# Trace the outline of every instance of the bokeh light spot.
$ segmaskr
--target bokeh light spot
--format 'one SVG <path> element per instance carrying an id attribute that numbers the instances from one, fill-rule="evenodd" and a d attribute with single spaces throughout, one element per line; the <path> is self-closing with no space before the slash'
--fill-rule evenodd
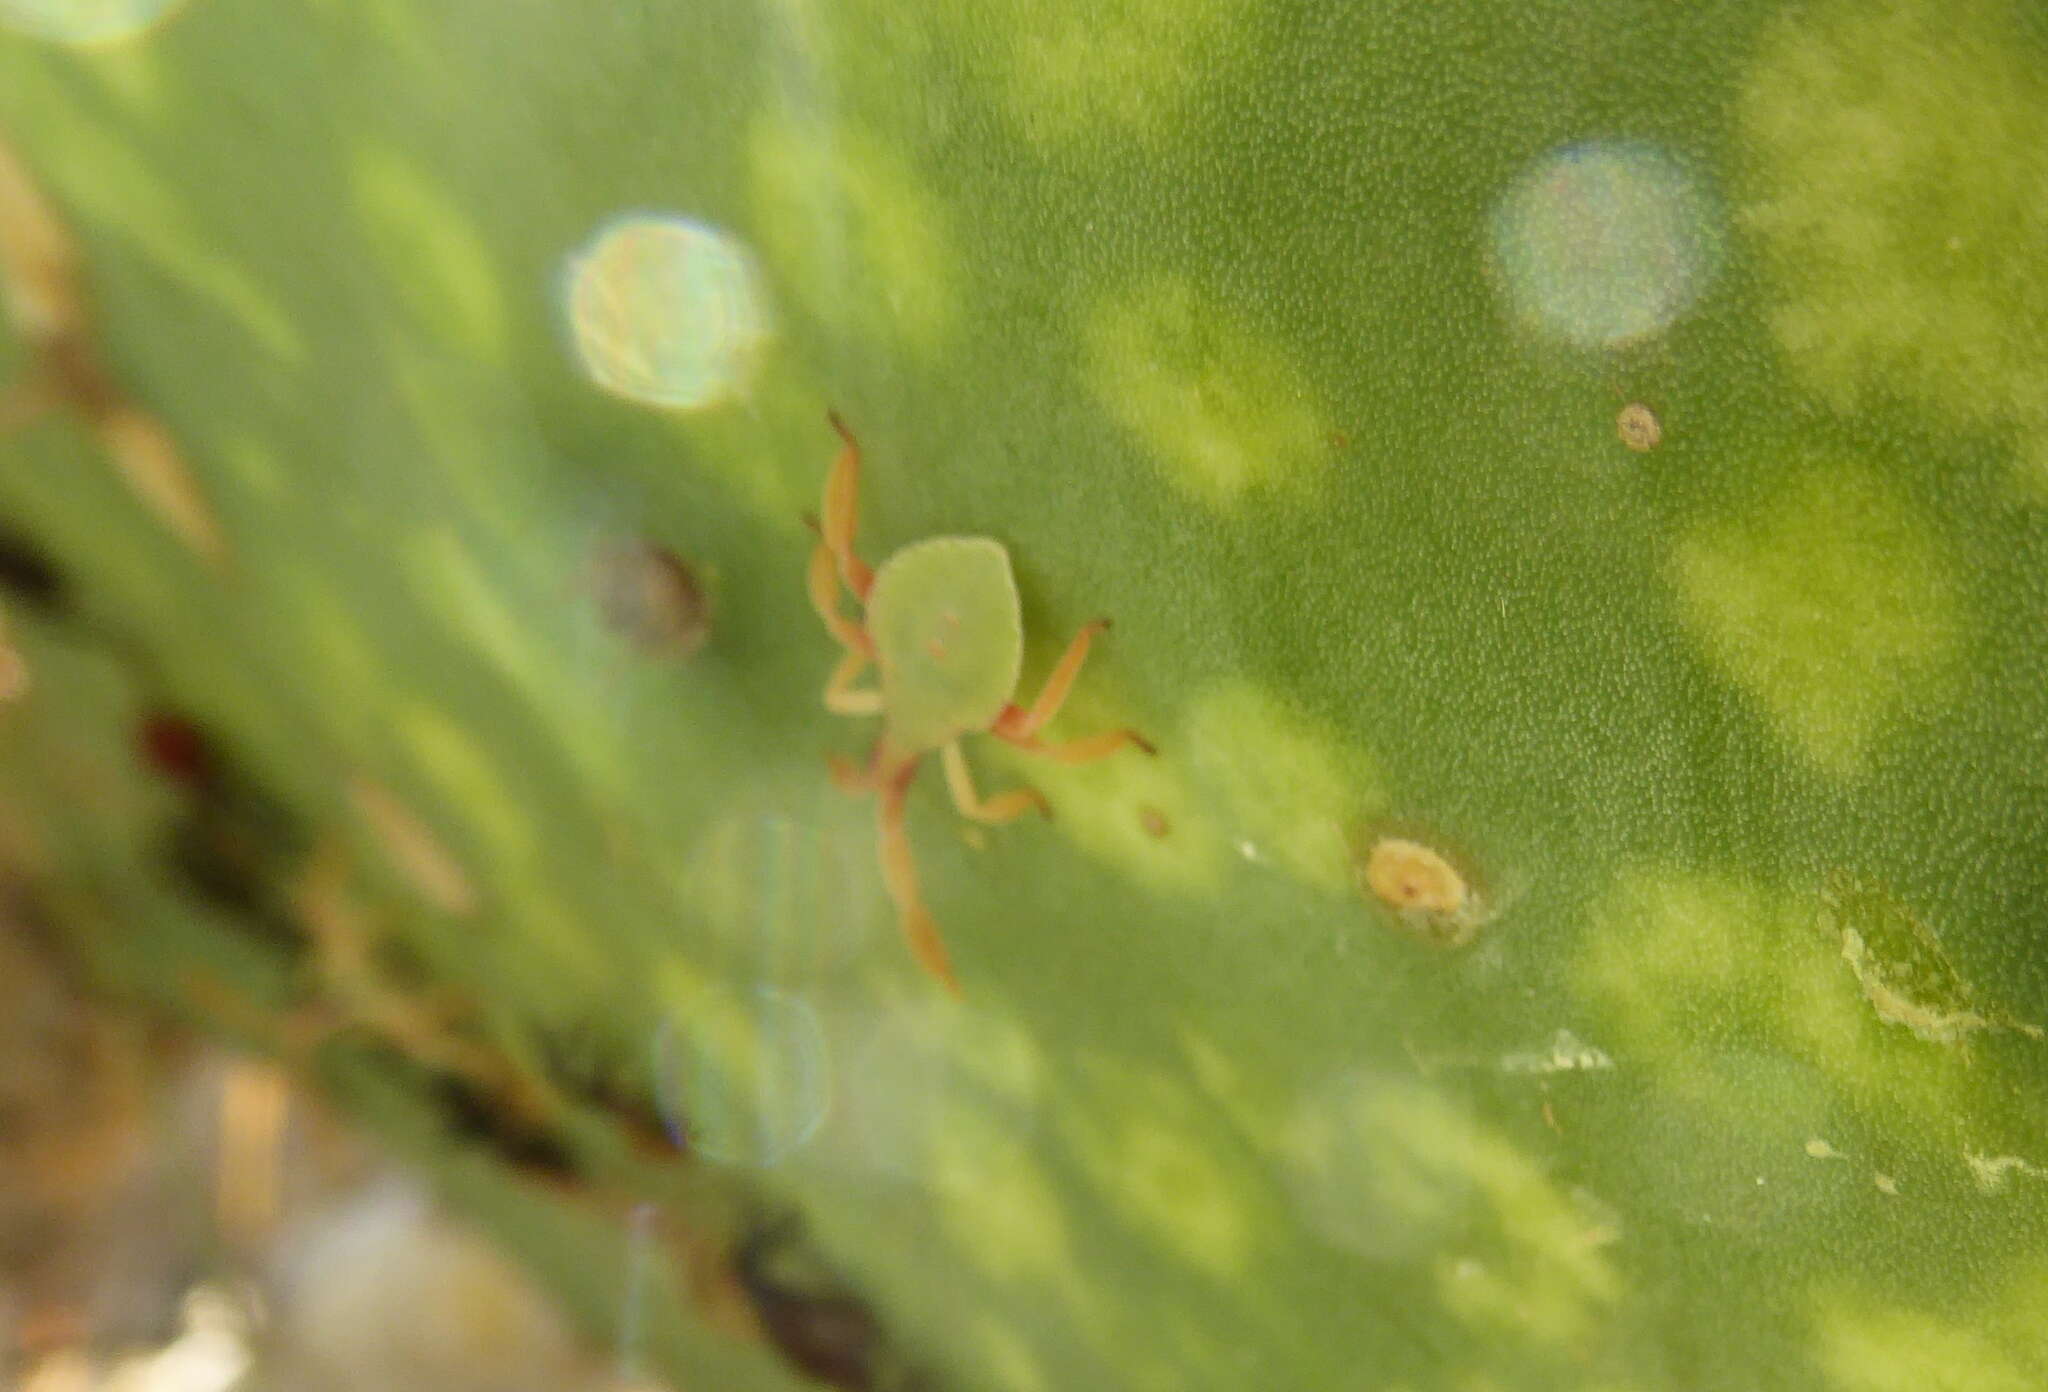
<path id="1" fill-rule="evenodd" d="M 654 1060 L 660 1109 L 675 1141 L 703 1158 L 730 1165 L 767 1168 L 791 1156 L 818 1132 L 830 1102 L 831 1080 L 826 1040 L 815 1010 L 802 998 L 765 985 L 748 992 L 706 991 L 657 1029 Z"/>
<path id="2" fill-rule="evenodd" d="M 634 401 L 681 410 L 700 409 L 743 394 L 770 329 L 769 313 L 751 255 L 737 240 L 714 229 L 677 216 L 635 214 L 614 220 L 567 260 L 564 292 L 576 351 L 584 371 L 602 389 Z"/>
<path id="3" fill-rule="evenodd" d="M 1616 348 L 1663 332 L 1696 301 L 1720 264 L 1721 219 L 1713 197 L 1689 171 L 1668 155 L 1646 143 L 1622 141 L 1578 144 L 1543 157 L 1511 185 L 1496 207 L 1491 227 L 1495 266 L 1515 316 L 1542 333 L 1582 348 Z"/>

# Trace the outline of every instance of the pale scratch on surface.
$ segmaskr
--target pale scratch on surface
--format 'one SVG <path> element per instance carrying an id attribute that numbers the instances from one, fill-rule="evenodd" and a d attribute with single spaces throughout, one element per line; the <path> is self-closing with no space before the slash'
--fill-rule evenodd
<path id="1" fill-rule="evenodd" d="M 2027 1178 L 2048 1181 L 2048 1168 L 2036 1165 L 2017 1155 L 1989 1156 L 1965 1150 L 1964 1158 L 1980 1191 L 1986 1193 L 2002 1192 L 2008 1186 L 2011 1175 L 2016 1173 Z"/>
<path id="2" fill-rule="evenodd" d="M 1584 1042 L 1568 1029 L 1558 1029 L 1546 1050 L 1508 1053 L 1499 1060 L 1499 1069 L 1506 1074 L 1545 1075 L 1573 1071 L 1605 1071 L 1614 1068 L 1614 1060 L 1604 1050 Z"/>
<path id="3" fill-rule="evenodd" d="M 1838 944 L 1841 958 L 1850 969 L 1869 1004 L 1882 1021 L 1903 1027 L 1930 1044 L 1961 1045 L 1973 1032 L 2006 1028 L 2036 1040 L 2043 1038 L 2043 1030 L 1997 1011 L 1980 1009 L 1970 987 L 1948 957 L 1932 930 L 1916 914 L 1881 890 L 1860 884 L 1838 871 L 1823 892 L 1819 927 Z"/>
<path id="4" fill-rule="evenodd" d="M 1847 1160 L 1846 1156 L 1824 1139 L 1814 1136 L 1806 1142 L 1804 1148 L 1806 1154 L 1812 1158 L 1824 1160 Z"/>

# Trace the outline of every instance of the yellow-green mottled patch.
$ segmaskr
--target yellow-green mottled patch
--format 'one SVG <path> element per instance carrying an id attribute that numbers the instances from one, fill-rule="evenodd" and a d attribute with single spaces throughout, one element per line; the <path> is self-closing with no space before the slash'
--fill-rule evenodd
<path id="1" fill-rule="evenodd" d="M 1944 1116 L 1951 1105 L 1960 1060 L 1888 1039 L 1839 956 L 1839 943 L 1820 927 L 1818 895 L 1766 894 L 1755 887 L 1699 874 L 1640 866 L 1624 871 L 1611 892 L 1596 905 L 1576 973 L 1581 993 L 1610 1012 L 1623 1033 L 1613 1052 L 1623 1060 L 1637 1059 L 1674 1076 L 1692 1071 L 1703 1052 L 1727 1050 L 1787 1051 L 1887 1115 L 1903 1110 L 1924 1119 Z"/>
<path id="2" fill-rule="evenodd" d="M 223 441 L 217 448 L 217 455 L 249 490 L 267 500 L 276 501 L 284 491 L 284 476 L 269 447 L 258 436 L 238 434 Z"/>
<path id="3" fill-rule="evenodd" d="M 1247 1139 L 1257 1143 L 1269 1138 L 1275 1129 L 1276 1116 L 1266 1099 L 1255 1094 L 1238 1064 L 1216 1043 L 1189 1026 L 1183 1026 L 1178 1034 L 1191 1076 L 1210 1102 L 1221 1110 Z"/>
<path id="4" fill-rule="evenodd" d="M 1022 1108 L 1037 1101 L 1043 1084 L 1043 1057 L 1038 1045 L 1019 1022 L 986 1006 L 965 1007 L 951 998 L 921 989 L 893 1003 L 893 1048 L 913 1050 L 941 1062 L 954 1087 L 965 1093 L 998 1098 Z"/>
<path id="5" fill-rule="evenodd" d="M 1090 854 L 1157 891 L 1193 894 L 1215 886 L 1230 853 L 1218 825 L 1212 796 L 1190 780 L 1187 764 L 1172 744 L 1156 758 L 1128 750 L 1089 765 L 1062 766 L 985 741 L 976 755 L 999 758 L 1047 795 L 1055 811 L 1054 828 Z M 1049 734 L 1051 738 L 1068 738 L 1122 726 L 1142 725 L 1112 692 L 1103 672 L 1087 671 Z M 1036 689 L 1027 668 L 1025 690 Z"/>
<path id="6" fill-rule="evenodd" d="M 1721 673 L 1757 701 L 1781 736 L 1815 765 L 1838 776 L 1856 773 L 1889 725 L 1932 703 L 1961 646 L 1958 593 L 1933 536 L 1885 486 L 1852 463 L 1806 461 L 1799 475 L 1745 516 L 1698 525 L 1674 550 L 1671 569 L 1684 617 Z"/>
<path id="7" fill-rule="evenodd" d="M 821 486 L 837 446 L 818 415 L 817 404 L 824 397 L 818 382 L 793 374 L 788 356 L 771 356 L 751 384 L 748 412 L 720 410 L 675 414 L 669 418 L 684 447 L 681 465 L 721 479 L 736 499 L 766 525 L 789 535 L 800 554 L 812 541 L 799 519 L 818 506 Z M 764 435 L 762 421 L 796 422 L 796 431 L 782 436 Z M 800 564 L 791 581 L 800 585 Z M 869 561 L 879 563 L 881 554 L 870 554 Z M 883 466 L 871 460 L 869 470 Z"/>
<path id="8" fill-rule="evenodd" d="M 1638 867 L 1627 872 L 1595 911 L 1579 973 L 1581 984 L 1611 1007 L 1632 1040 L 1665 1054 L 1722 1033 L 1763 1027 L 1769 998 L 1753 994 L 1759 979 L 1781 980 L 1791 973 L 1832 978 L 1835 969 L 1824 942 L 1802 930 L 1812 908 L 1792 899 L 1771 899 L 1749 887 L 1700 875 Z M 1854 1004 L 1841 1004 L 1835 1030 L 1844 1036 L 1854 1031 Z M 1840 989 L 1825 989 L 1814 996 L 1840 999 Z"/>
<path id="9" fill-rule="evenodd" d="M 385 689 L 387 669 L 362 628 L 359 609 L 333 590 L 333 576 L 324 572 L 287 570 L 275 573 L 271 586 L 289 631 L 290 641 L 304 665 L 304 680 L 313 688 L 328 692 L 335 698 L 315 703 L 314 714 L 351 747 L 360 743 L 382 722 L 371 698 Z"/>
<path id="10" fill-rule="evenodd" d="M 219 249 L 218 239 L 199 226 L 181 194 L 152 168 L 128 139 L 79 115 L 78 102 L 54 90 L 47 97 L 50 120 L 42 132 L 51 156 L 37 168 L 59 192 L 67 208 L 113 235 L 126 239 L 162 273 L 227 317 L 267 353 L 290 364 L 303 360 L 306 348 L 297 327 L 276 300 Z"/>
<path id="11" fill-rule="evenodd" d="M 124 44 L 84 51 L 80 56 L 80 68 L 134 116 L 160 121 L 168 117 L 167 96 L 170 84 L 155 48 L 145 45 Z"/>
<path id="12" fill-rule="evenodd" d="M 1071 1276 L 1069 1224 L 1056 1190 L 1020 1137 L 983 1112 L 960 1102 L 927 1135 L 927 1173 L 941 1217 L 953 1237 L 956 1252 L 999 1279 L 1056 1282 Z"/>
<path id="13" fill-rule="evenodd" d="M 1270 860 L 1306 882 L 1334 894 L 1349 894 L 1353 878 L 1344 828 L 1352 822 L 1384 811 L 1386 799 L 1371 761 L 1273 695 L 1243 679 L 1232 678 L 1203 689 L 1190 703 L 1175 750 L 1214 800 L 1227 837 L 1250 844 L 1257 859 Z"/>
<path id="14" fill-rule="evenodd" d="M 847 1124 L 829 1139 L 854 1167 L 920 1177 L 927 1175 L 924 1151 L 947 1144 L 940 1135 L 963 1112 L 971 1113 L 983 1130 L 1031 1116 L 1042 1092 L 1043 1065 L 1037 1045 L 1014 1020 L 979 1007 L 967 1008 L 918 982 L 915 989 L 896 996 L 880 1015 L 863 1008 L 848 1012 L 834 1028 L 842 1056 Z M 889 947 L 896 948 L 893 911 L 884 912 Z M 901 986 L 900 974 L 892 973 L 880 989 L 888 992 Z"/>
<path id="15" fill-rule="evenodd" d="M 436 707 L 411 702 L 396 713 L 395 727 L 421 768 L 465 819 L 481 831 L 501 861 L 511 864 L 533 854 L 534 830 L 521 814 L 522 802 L 510 794 L 483 748 Z"/>
<path id="16" fill-rule="evenodd" d="M 385 273 L 418 327 L 440 342 L 483 362 L 502 362 L 508 350 L 508 316 L 493 253 L 476 225 L 442 185 L 397 150 L 367 145 L 356 150 L 351 167 L 352 188 L 364 232 Z"/>
<path id="17" fill-rule="evenodd" d="M 691 963 L 680 957 L 671 956 L 664 959 L 654 972 L 652 981 L 653 993 L 661 1009 L 669 1014 L 685 1014 L 716 989 L 712 980 Z"/>
<path id="18" fill-rule="evenodd" d="M 563 750 L 573 757 L 579 770 L 597 787 L 621 790 L 630 783 L 626 754 L 616 738 L 621 729 L 609 701 L 567 662 L 569 637 L 559 623 L 560 609 L 516 611 L 516 598 L 486 570 L 476 553 L 450 528 L 440 527 L 415 532 L 404 544 L 401 563 L 428 610 L 437 614 L 453 638 L 483 654 L 526 700 L 535 717 L 554 731 Z"/>
<path id="19" fill-rule="evenodd" d="M 949 1001 L 940 1003 L 949 1017 L 950 1026 L 945 1033 L 945 1046 L 952 1063 L 973 1087 L 1022 1107 L 1036 1100 L 1042 1086 L 1043 1062 L 1039 1047 L 1019 1023 L 985 1009 L 960 1010 Z M 924 999 L 935 1001 L 939 998 L 927 992 Z"/>
<path id="20" fill-rule="evenodd" d="M 517 685 L 530 691 L 552 691 L 558 682 L 545 655 L 535 651 L 528 632 L 489 579 L 476 558 L 451 528 L 439 525 L 414 532 L 404 540 L 402 566 L 430 608 L 439 609 L 452 634 L 482 652 Z"/>
<path id="21" fill-rule="evenodd" d="M 1225 1167 L 1213 1142 L 1215 1123 L 1194 1096 L 1163 1075 L 1148 1074 L 1118 1060 L 1096 1055 L 1082 1062 L 1086 1086 L 1097 1104 L 1076 1120 L 1074 1144 L 1078 1161 L 1101 1188 L 1108 1203 L 1172 1251 L 1213 1276 L 1227 1279 L 1243 1269 L 1254 1245 L 1258 1201 L 1248 1190 L 1244 1176 Z"/>
<path id="22" fill-rule="evenodd" d="M 992 1318 L 985 1318 L 977 1325 L 980 1371 L 989 1386 L 1000 1392 L 1042 1392 L 1049 1385 L 1027 1339 Z"/>
<path id="23" fill-rule="evenodd" d="M 434 44 L 425 31 L 419 8 L 405 0 L 319 0 L 322 8 L 345 23 L 366 30 L 392 53 L 414 63 L 428 62 L 433 56 Z"/>
<path id="24" fill-rule="evenodd" d="M 2036 271 L 2048 254 L 2048 209 L 2037 193 L 2048 178 L 2048 50 L 2015 23 L 2015 7 L 2000 0 L 1906 0 L 1880 5 L 1838 2 L 1792 9 L 1769 33 L 1740 99 L 1740 122 L 1756 171 L 1746 222 L 1761 235 L 1780 290 L 1773 327 L 1793 366 L 1841 410 L 1882 394 L 1911 399 L 1953 423 L 2012 430 L 2048 485 L 2048 399 L 2039 386 L 2048 368 L 2048 285 Z"/>
<path id="25" fill-rule="evenodd" d="M 600 989 L 614 988 L 621 979 L 620 965 L 607 941 L 591 932 L 587 916 L 568 907 L 553 884 L 544 880 L 535 861 L 522 868 L 495 874 L 493 886 L 525 941 L 537 949 L 536 973 L 545 976 L 547 989 L 561 999 L 590 1000 Z M 644 978 L 634 977 L 636 987 Z"/>
<path id="26" fill-rule="evenodd" d="M 1227 511 L 1255 490 L 1311 488 L 1325 477 L 1330 461 L 1329 431 L 1314 391 L 1283 345 L 1262 336 L 1225 305 L 1204 296 L 1184 280 L 1162 277 L 1123 299 L 1099 305 L 1084 328 L 1088 386 L 1102 406 L 1129 431 L 1173 485 L 1213 508 Z"/>
<path id="27" fill-rule="evenodd" d="M 2032 1392 L 2048 1382 L 2048 1351 L 2038 1330 L 1995 1317 L 1945 1318 L 1926 1311 L 1884 1305 L 1866 1296 L 1838 1294 L 1821 1297 L 1815 1317 L 1812 1357 L 1832 1392 Z"/>
<path id="28" fill-rule="evenodd" d="M 380 338 L 395 399 L 404 401 L 420 434 L 424 452 L 434 461 L 434 469 L 411 471 L 406 480 L 439 506 L 460 508 L 471 528 L 485 532 L 509 555 L 527 556 L 535 544 L 535 528 L 550 527 L 553 519 L 535 516 L 533 440 L 528 421 L 508 396 L 447 355 L 391 327 Z M 437 498 L 432 491 L 448 490 Z"/>
<path id="29" fill-rule="evenodd" d="M 707 932 L 706 953 L 717 952 L 721 963 L 761 981 L 786 982 L 814 978 L 841 967 L 883 939 L 894 947 L 895 926 L 875 870 L 872 823 L 848 798 L 822 805 L 813 789 L 810 802 L 787 802 L 788 812 L 744 804 L 723 815 L 709 827 L 688 858 L 671 866 L 679 899 L 699 915 Z"/>
<path id="30" fill-rule="evenodd" d="M 1280 1139 L 1291 1166 L 1290 1181 L 1310 1224 L 1328 1239 L 1378 1261 L 1403 1261 L 1431 1253 L 1438 1298 L 1460 1319 L 1500 1332 L 1560 1344 L 1585 1341 L 1621 1293 L 1621 1280 L 1603 1249 L 1614 1238 L 1607 1214 L 1562 1192 L 1516 1147 L 1424 1086 L 1396 1079 L 1359 1074 L 1306 1095 Z"/>
<path id="31" fill-rule="evenodd" d="M 2014 1274 L 2002 1291 L 1994 1316 L 2026 1368 L 2035 1373 L 2037 1381 L 2048 1375 L 2048 1263 L 2036 1258 Z"/>
<path id="32" fill-rule="evenodd" d="M 996 6 L 974 8 L 976 19 L 992 18 L 1002 38 L 990 48 L 1007 66 L 1004 77 L 1010 113 L 1019 130 L 1036 144 L 1062 146 L 1097 142 L 1109 130 L 1120 140 L 1160 138 L 1179 129 L 1177 118 L 1195 92 L 1218 76 L 1246 8 L 1233 0 L 1190 6 L 1167 0 L 1110 0 L 1075 11 L 1024 0 L 1005 0 Z"/>
<path id="33" fill-rule="evenodd" d="M 947 210 L 900 155 L 840 123 L 812 131 L 783 118 L 756 122 L 749 146 L 754 227 L 778 276 L 808 312 L 837 332 L 851 336 L 883 338 L 927 353 L 944 345 L 959 314 L 959 263 Z"/>

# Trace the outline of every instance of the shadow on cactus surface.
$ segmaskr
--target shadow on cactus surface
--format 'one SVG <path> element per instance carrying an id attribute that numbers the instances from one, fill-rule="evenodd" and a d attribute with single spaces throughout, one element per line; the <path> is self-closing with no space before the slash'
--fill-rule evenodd
<path id="1" fill-rule="evenodd" d="M 1215 3 L 527 5 L 0 0 L 0 130 L 49 208 L 0 200 L 15 417 L 0 449 L 5 527 L 64 577 L 64 604 L 0 592 L 19 687 L 0 714 L 0 853 L 114 990 L 283 1055 L 420 1157 L 602 1331 L 617 1321 L 635 1205 L 690 1233 L 647 1308 L 646 1358 L 680 1387 L 1571 1389 L 2015 1389 L 2048 1385 L 2048 778 L 2048 372 L 2047 25 L 2018 3 Z M 806 527 L 835 449 L 828 406 L 860 431 L 869 559 L 929 536 L 994 537 L 1015 567 L 1032 692 L 1081 624 L 1115 618 L 1048 739 L 1133 726 L 1161 752 L 1065 769 L 985 757 L 982 779 L 1037 787 L 1057 815 L 968 829 L 931 776 L 911 790 L 906 826 L 964 993 L 950 1000 L 901 946 L 865 807 L 826 776 L 865 736 L 819 701 L 837 653 L 805 599 Z M 214 777 L 136 757 L 137 725 L 173 709 L 206 741 Z M 47 314 L 50 232 L 75 249 L 76 322 Z M 211 880 L 165 849 L 196 818 Z"/>

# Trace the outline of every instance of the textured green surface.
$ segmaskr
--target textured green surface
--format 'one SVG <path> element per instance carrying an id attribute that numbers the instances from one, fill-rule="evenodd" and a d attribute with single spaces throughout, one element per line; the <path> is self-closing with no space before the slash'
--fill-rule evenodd
<path id="1" fill-rule="evenodd" d="M 2016 1390 L 2048 1382 L 2048 1047 L 2044 739 L 2048 254 L 2048 28 L 2033 8 L 1984 3 L 1045 3 L 484 4 L 481 0 L 193 0 L 155 32 L 90 52 L 0 34 L 0 118 L 83 237 L 111 369 L 182 441 L 236 551 L 225 581 L 189 558 L 64 426 L 4 444 L 0 505 L 74 573 L 82 603 L 154 657 L 162 687 L 303 822 L 346 837 L 415 971 L 474 1000 L 484 1034 L 540 1070 L 544 1036 L 570 1033 L 643 1097 L 664 1020 L 686 1112 L 734 1119 L 717 1164 L 630 1165 L 593 1134 L 583 1162 L 615 1184 L 725 1213 L 756 1196 L 801 1207 L 814 1240 L 942 1387 Z M 1132 724 L 1162 753 L 1061 770 L 1014 758 L 1058 813 L 969 841 L 932 781 L 911 802 L 922 876 L 967 993 L 955 1006 L 915 971 L 873 875 L 866 810 L 826 787 L 823 758 L 862 737 L 816 699 L 835 653 L 803 599 L 804 525 L 833 451 L 828 406 L 862 433 L 867 559 L 932 534 L 988 534 L 1009 549 L 1024 601 L 1027 691 L 1082 621 L 1116 618 L 1053 735 Z M 39 829 L 45 874 L 132 982 L 170 997 L 194 960 L 263 998 L 281 967 L 171 891 L 145 829 L 160 816 L 75 619 L 30 652 L 38 694 L 0 722 L 9 817 Z M 685 215 L 744 247 L 766 302 L 701 410 L 659 410 L 585 378 L 563 309 L 565 260 L 632 211 Z M 591 555 L 642 532 L 688 556 L 711 592 L 712 637 L 688 664 L 652 660 L 599 623 Z M 1441 848 L 1484 909 L 1469 947 L 1432 948 L 1357 890 L 1355 851 L 1385 833 Z M 1593 288 L 1515 216 L 1570 188 L 1620 204 L 1662 197 L 1623 278 Z M 346 790 L 366 778 L 411 809 L 477 890 L 470 915 L 422 903 Z M 475 1198 L 598 1308 L 624 1262 L 477 1184 Z M 1661 448 L 1625 450 L 1613 422 L 1631 398 L 1660 413 Z M 1673 264 L 1694 268 L 1683 297 L 1644 309 Z M 1542 165 L 1588 141 L 1611 159 Z"/>

